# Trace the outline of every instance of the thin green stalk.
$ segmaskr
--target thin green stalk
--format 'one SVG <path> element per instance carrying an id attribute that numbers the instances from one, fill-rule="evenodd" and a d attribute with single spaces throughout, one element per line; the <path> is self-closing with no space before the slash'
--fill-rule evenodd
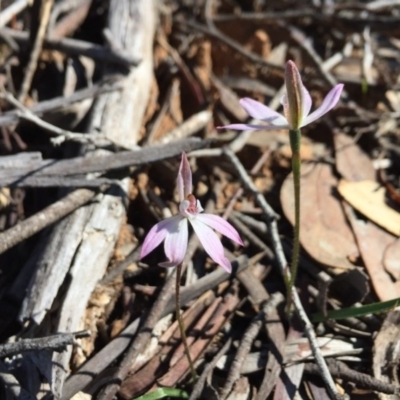
<path id="1" fill-rule="evenodd" d="M 179 264 L 176 268 L 176 303 L 175 301 L 176 309 L 176 318 L 178 322 L 182 340 L 184 347 L 184 351 L 189 363 L 190 368 L 193 382 L 197 381 L 197 377 L 192 359 L 191 358 L 186 336 L 184 324 L 182 318 L 180 311 L 180 286 L 181 276 L 182 264 Z"/>
<path id="2" fill-rule="evenodd" d="M 289 296 L 295 283 L 298 269 L 300 249 L 300 173 L 301 169 L 300 150 L 301 133 L 300 129 L 289 131 L 291 148 L 292 150 L 292 165 L 294 188 L 294 212 L 295 216 L 292 260 L 290 271 L 290 279 L 288 279 L 288 285 L 287 289 Z"/>
<path id="3" fill-rule="evenodd" d="M 292 163 L 294 190 L 294 205 L 295 219 L 294 228 L 293 247 L 291 269 L 291 275 L 289 283 L 291 288 L 294 284 L 296 279 L 298 266 L 299 262 L 300 242 L 300 165 L 301 165 L 299 152 L 297 152 L 292 154 Z"/>

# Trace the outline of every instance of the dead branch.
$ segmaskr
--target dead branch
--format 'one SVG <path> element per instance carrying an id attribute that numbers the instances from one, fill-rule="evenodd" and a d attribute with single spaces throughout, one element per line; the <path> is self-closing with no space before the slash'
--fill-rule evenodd
<path id="1" fill-rule="evenodd" d="M 90 336 L 90 331 L 80 331 L 82 332 L 70 333 L 62 333 L 50 336 L 32 339 L 23 339 L 17 342 L 11 343 L 0 344 L 0 358 L 11 357 L 14 355 L 29 351 L 47 350 L 60 352 L 64 350 L 66 346 L 76 344 L 76 339 Z"/>
<path id="2" fill-rule="evenodd" d="M 67 38 L 60 39 L 45 39 L 43 43 L 43 48 L 53 50 L 57 50 L 73 56 L 85 56 L 93 59 L 99 61 L 117 64 L 127 67 L 137 66 L 140 62 L 140 60 L 131 56 L 130 58 L 125 54 L 120 54 L 103 46 L 75 39 Z M 29 38 L 29 33 L 24 31 L 18 31 L 5 27 L 0 29 L 0 37 L 4 35 L 9 37 L 16 41 L 19 44 L 23 46 L 27 45 Z"/>
<path id="3" fill-rule="evenodd" d="M 194 149 L 202 148 L 211 141 L 204 141 L 197 138 L 191 138 L 164 145 L 157 145 L 133 151 L 128 151 L 117 153 L 118 157 L 114 154 L 89 157 L 77 157 L 66 160 L 50 160 L 38 161 L 34 166 L 14 168 L 6 168 L 0 169 L 0 186 L 33 186 L 39 182 L 53 179 L 57 178 L 59 182 L 61 177 L 75 179 L 83 174 L 98 172 L 103 172 L 135 166 L 138 166 L 162 160 L 179 155 L 183 152 L 188 152 Z M 86 180 L 89 186 L 91 181 Z"/>
<path id="4" fill-rule="evenodd" d="M 86 189 L 79 189 L 71 193 L 32 216 L 26 219 L 7 230 L 0 233 L 0 254 L 44 229 L 45 228 L 59 220 L 73 211 L 93 199 L 97 192 Z"/>

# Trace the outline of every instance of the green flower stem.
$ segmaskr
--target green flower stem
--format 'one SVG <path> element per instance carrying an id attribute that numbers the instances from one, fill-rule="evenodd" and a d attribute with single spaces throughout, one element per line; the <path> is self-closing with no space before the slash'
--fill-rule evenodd
<path id="1" fill-rule="evenodd" d="M 184 324 L 180 311 L 180 284 L 181 278 L 182 264 L 179 264 L 176 268 L 176 288 L 175 286 L 176 294 L 176 300 L 175 304 L 176 308 L 176 318 L 178 322 L 182 340 L 184 347 L 185 354 L 188 360 L 191 372 L 193 382 L 197 381 L 197 376 L 195 370 L 193 362 L 191 358 L 186 336 Z"/>
<path id="2" fill-rule="evenodd" d="M 300 172 L 301 168 L 300 149 L 301 133 L 300 128 L 296 130 L 289 130 L 291 148 L 292 152 L 292 165 L 294 188 L 294 209 L 295 215 L 292 260 L 290 271 L 290 277 L 288 280 L 288 294 L 290 294 L 296 279 L 299 261 L 300 245 Z"/>

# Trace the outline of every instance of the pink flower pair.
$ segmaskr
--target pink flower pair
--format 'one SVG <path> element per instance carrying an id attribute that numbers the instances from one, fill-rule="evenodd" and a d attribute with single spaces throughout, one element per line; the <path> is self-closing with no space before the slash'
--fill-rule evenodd
<path id="1" fill-rule="evenodd" d="M 159 265 L 166 267 L 178 266 L 183 260 L 187 249 L 188 239 L 188 223 L 189 221 L 204 248 L 213 261 L 224 267 L 227 272 L 231 272 L 231 264 L 225 256 L 222 244 L 214 229 L 242 246 L 242 241 L 237 231 L 227 222 L 219 216 L 208 214 L 202 214 L 203 209 L 200 203 L 192 193 L 192 176 L 189 163 L 185 154 L 183 153 L 177 180 L 177 185 L 180 199 L 179 214 L 158 223 L 150 230 L 145 239 L 142 248 L 140 257 L 143 258 L 164 241 L 164 249 L 168 260 Z M 277 129 L 288 129 L 292 132 L 300 132 L 300 128 L 320 118 L 334 107 L 338 102 L 343 89 L 343 84 L 336 85 L 327 95 L 320 106 L 314 112 L 310 113 L 312 104 L 311 96 L 303 84 L 298 69 L 292 61 L 288 61 L 286 65 L 285 76 L 286 91 L 281 100 L 284 110 L 284 116 L 261 103 L 249 98 L 244 98 L 240 100 L 241 105 L 252 118 L 265 122 L 269 125 L 233 124 L 217 128 L 222 128 L 238 130 Z"/>

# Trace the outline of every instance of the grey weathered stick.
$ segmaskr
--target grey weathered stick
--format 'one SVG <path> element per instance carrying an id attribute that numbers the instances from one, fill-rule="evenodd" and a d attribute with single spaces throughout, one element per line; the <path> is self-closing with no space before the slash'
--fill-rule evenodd
<path id="1" fill-rule="evenodd" d="M 265 328 L 272 345 L 268 355 L 268 360 L 264 372 L 264 376 L 255 400 L 263 400 L 269 397 L 276 385 L 283 363 L 286 337 L 285 339 L 285 330 L 277 309 L 279 304 L 284 303 L 284 297 L 280 292 L 276 292 L 271 297 L 266 310 L 266 317 L 264 323 Z"/>
<path id="2" fill-rule="evenodd" d="M 126 350 L 132 338 L 137 331 L 140 320 L 136 319 L 118 336 L 97 353 L 79 370 L 73 375 L 68 378 L 65 385 L 62 400 L 68 400 L 75 394 L 89 385 L 96 375 L 102 371 Z M 211 273 L 200 279 L 194 284 L 190 286 L 182 288 L 181 295 L 181 303 L 185 304 L 201 295 L 207 291 L 213 289 L 223 282 L 231 278 L 231 274 L 226 273 L 221 267 Z M 232 262 L 234 270 L 238 273 L 244 270 L 248 267 L 248 260 L 246 256 L 240 256 L 237 260 Z M 175 305 L 174 295 L 169 299 L 161 315 L 161 318 L 174 311 Z"/>
<path id="3" fill-rule="evenodd" d="M 240 342 L 240 344 L 233 360 L 224 385 L 219 392 L 219 397 L 223 400 L 227 398 L 231 391 L 235 383 L 240 377 L 240 371 L 243 363 L 250 351 L 251 346 L 262 326 L 265 312 L 263 307 L 263 309 L 252 321 L 246 330 Z"/>
<path id="4" fill-rule="evenodd" d="M 60 128 L 52 124 L 47 122 L 36 115 L 26 107 L 9 92 L 0 93 L 0 97 L 6 100 L 17 108 L 17 114 L 20 118 L 25 119 L 35 124 L 43 129 L 44 131 L 56 136 L 57 137 L 49 139 L 55 145 L 59 145 L 68 140 L 84 143 L 90 143 L 95 145 L 98 147 L 110 145 L 114 144 L 110 138 L 110 136 L 105 135 L 101 135 L 97 133 L 88 133 L 74 132 Z"/>
<path id="5" fill-rule="evenodd" d="M 4 168 L 0 168 L 0 186 L 7 186 L 14 185 L 23 186 L 34 179 L 46 178 L 63 177 L 70 176 L 76 178 L 76 175 L 81 176 L 88 173 L 103 172 L 135 166 L 139 166 L 177 156 L 183 152 L 187 152 L 204 147 L 212 141 L 207 140 L 203 140 L 196 138 L 190 138 L 163 145 L 159 145 L 131 151 L 125 151 L 108 155 L 95 155 L 91 157 L 77 157 L 64 160 L 38 160 L 37 163 L 29 165 L 28 167 Z"/>
<path id="6" fill-rule="evenodd" d="M 112 79 L 107 79 L 93 84 L 93 86 L 79 90 L 67 97 L 63 96 L 57 97 L 50 100 L 46 100 L 38 103 L 29 108 L 29 111 L 36 115 L 41 116 L 46 113 L 62 109 L 69 105 L 86 99 L 95 97 L 101 94 L 119 90 L 121 84 L 116 76 Z M 12 110 L 0 115 L 0 126 L 9 126 L 18 123 L 21 117 L 18 110 Z"/>
<path id="7" fill-rule="evenodd" d="M 55 0 L 39 0 L 40 6 L 40 14 L 39 27 L 36 33 L 35 39 L 33 42 L 33 46 L 31 50 L 30 58 L 27 67 L 26 65 L 25 73 L 18 98 L 20 102 L 24 103 L 26 97 L 31 86 L 32 80 L 37 67 L 39 56 L 43 46 L 43 43 L 49 20 L 51 11 L 54 1 Z"/>
<path id="8" fill-rule="evenodd" d="M 98 400 L 104 400 L 113 399 L 118 391 L 121 383 L 128 374 L 131 367 L 134 363 L 136 359 L 146 347 L 148 342 L 151 337 L 153 329 L 161 317 L 169 298 L 171 297 L 175 284 L 176 269 L 168 278 L 152 307 L 148 315 L 144 324 L 140 330 L 129 348 L 127 353 L 113 380 L 115 383 L 110 384 L 101 391 L 98 396 Z"/>
<path id="9" fill-rule="evenodd" d="M 75 39 L 67 38 L 61 39 L 45 39 L 43 46 L 44 48 L 56 50 L 64 52 L 70 55 L 75 55 L 77 56 L 82 55 L 93 59 L 99 61 L 113 63 L 129 67 L 136 66 L 140 61 L 139 59 L 133 56 L 127 58 L 126 54 L 120 54 L 103 46 Z M 0 28 L 0 36 L 3 35 L 8 36 L 13 39 L 18 43 L 22 45 L 27 45 L 29 38 L 29 32 L 18 31 L 8 28 Z"/>
<path id="10" fill-rule="evenodd" d="M 12 18 L 22 11 L 28 6 L 29 2 L 29 0 L 16 0 L 6 8 L 0 12 L 0 27 L 4 26 L 12 20 Z"/>
<path id="11" fill-rule="evenodd" d="M 375 391 L 381 393 L 392 395 L 396 397 L 389 397 L 397 400 L 400 393 L 400 387 L 395 384 L 383 381 L 385 380 L 378 379 L 370 375 L 350 368 L 344 363 L 333 358 L 328 360 L 328 365 L 332 375 L 340 379 L 350 382 L 355 383 L 358 388 Z M 320 375 L 320 371 L 316 364 L 310 363 L 305 363 L 305 373 Z M 389 398 L 386 396 L 381 396 L 385 400 Z"/>
<path id="12" fill-rule="evenodd" d="M 258 65 L 267 67 L 274 71 L 278 71 L 279 72 L 283 71 L 283 67 L 277 65 L 267 61 L 263 58 L 257 54 L 253 52 L 248 50 L 238 42 L 234 40 L 230 37 L 221 31 L 215 28 L 215 27 L 211 29 L 208 27 L 198 23 L 191 20 L 187 20 L 180 22 L 185 25 L 193 31 L 198 31 L 206 35 L 216 39 L 222 42 L 234 50 L 241 54 L 252 62 Z"/>
<path id="13" fill-rule="evenodd" d="M 67 274 L 69 278 L 55 318 L 51 329 L 63 332 L 75 331 L 82 326 L 88 302 L 98 281 L 103 277 L 114 251 L 126 213 L 125 203 L 129 183 L 128 179 L 123 179 L 105 194 L 99 196 L 98 202 L 79 208 L 54 226 L 42 251 L 37 255 L 35 276 L 32 280 L 21 311 L 20 319 L 32 319 L 38 324 L 45 325 L 50 322 L 44 319 Z M 104 63 L 104 76 L 114 76 L 118 73 L 122 75 L 120 91 L 104 94 L 97 98 L 90 114 L 86 131 L 102 135 L 107 134 L 111 141 L 119 143 L 123 148 L 137 145 L 153 77 L 153 42 L 156 20 L 156 10 L 154 1 L 144 0 L 110 0 L 107 22 L 114 39 L 130 57 L 138 57 L 143 60 L 138 67 L 121 68 L 114 64 Z M 52 354 L 52 388 L 56 397 L 61 397 L 65 378 L 68 373 L 71 354 L 71 349 L 67 348 L 65 352 Z M 87 163 L 94 158 L 100 161 L 94 153 L 86 154 Z M 140 158 L 141 150 L 131 154 L 135 159 Z M 82 148 L 80 153 L 90 152 L 90 148 Z M 86 171 L 82 170 L 76 173 L 81 176 Z M 64 168 L 68 165 L 68 160 L 64 160 Z M 109 168 L 104 165 L 103 171 Z M 114 154 L 112 158 L 120 158 Z M 50 329 L 44 325 L 42 329 Z"/>
<path id="14" fill-rule="evenodd" d="M 87 134 L 72 132 L 58 127 L 45 121 L 36 115 L 26 107 L 17 99 L 9 92 L 0 93 L 0 97 L 6 100 L 13 105 L 18 109 L 17 114 L 19 117 L 27 120 L 35 124 L 40 127 L 46 131 L 51 133 L 57 136 L 61 136 L 64 138 L 58 144 L 60 144 L 64 141 L 68 139 L 81 138 L 86 138 L 88 142 L 92 137 L 95 139 L 96 135 Z"/>
<path id="15" fill-rule="evenodd" d="M 211 119 L 212 115 L 210 111 L 201 111 L 191 117 L 180 126 L 176 128 L 169 132 L 158 141 L 160 143 L 167 143 L 181 139 L 192 135 L 202 129 L 208 124 Z"/>
<path id="16" fill-rule="evenodd" d="M 227 353 L 232 343 L 232 339 L 229 337 L 222 347 L 214 357 L 212 361 L 206 365 L 201 375 L 194 386 L 190 396 L 189 400 L 193 400 L 200 399 L 204 386 L 209 375 L 216 366 L 220 358 Z"/>
<path id="17" fill-rule="evenodd" d="M 28 218 L 7 230 L 0 233 L 0 254 L 37 233 L 48 226 L 59 220 L 73 211 L 93 199 L 96 193 L 95 191 L 86 189 L 79 189 L 68 194 L 68 195 Z"/>
<path id="18" fill-rule="evenodd" d="M 285 276 L 288 263 L 287 263 L 278 231 L 275 213 L 262 194 L 257 190 L 237 156 L 229 149 L 225 147 L 224 153 L 229 159 L 235 167 L 244 186 L 251 192 L 262 209 L 267 219 L 268 226 L 272 244 L 282 276 Z M 346 398 L 339 395 L 334 381 L 318 346 L 314 329 L 303 307 L 295 287 L 292 288 L 292 296 L 296 311 L 299 317 L 303 323 L 306 335 L 309 341 L 312 352 L 317 364 L 320 369 L 322 378 L 332 399 Z"/>
<path id="19" fill-rule="evenodd" d="M 14 355 L 29 351 L 42 350 L 63 351 L 66 346 L 75 344 L 77 338 L 87 337 L 90 336 L 90 331 L 80 331 L 82 332 L 70 333 L 61 333 L 54 335 L 32 339 L 23 339 L 17 342 L 13 342 L 0 344 L 0 358 L 6 357 L 10 357 Z"/>

